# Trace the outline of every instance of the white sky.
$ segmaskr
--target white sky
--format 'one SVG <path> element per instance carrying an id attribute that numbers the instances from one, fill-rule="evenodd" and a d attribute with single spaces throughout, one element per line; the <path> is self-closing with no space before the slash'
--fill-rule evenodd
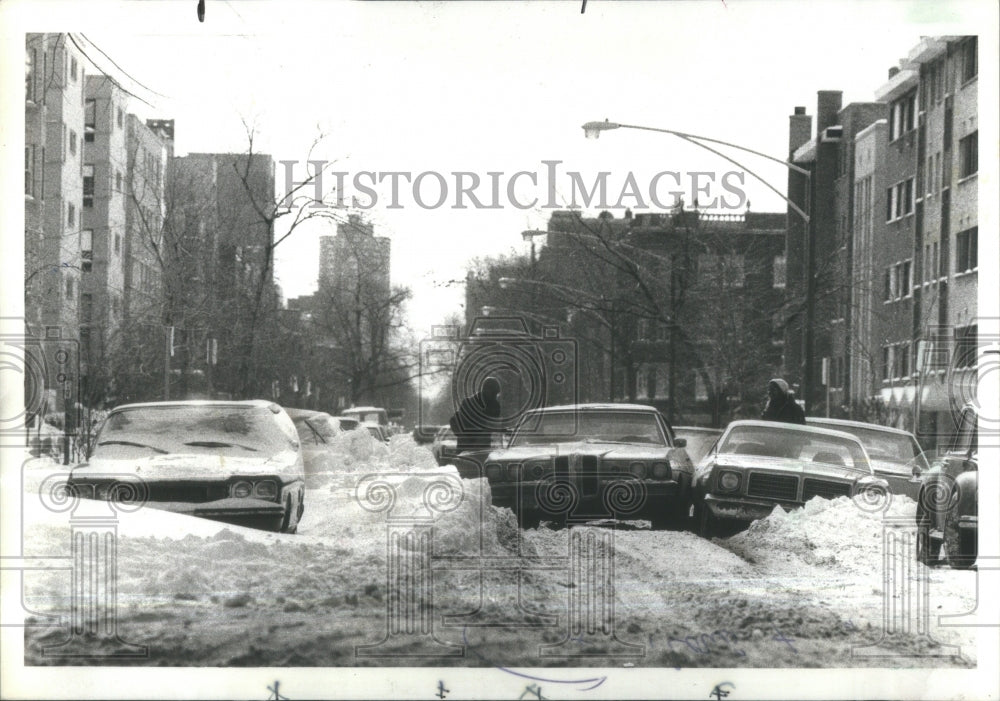
<path id="1" fill-rule="evenodd" d="M 177 153 L 241 151 L 247 147 L 242 119 L 257 125 L 259 149 L 279 160 L 304 160 L 318 132 L 326 135 L 314 157 L 338 162 L 338 170 L 473 172 L 504 171 L 507 177 L 520 169 L 543 173 L 542 160 L 561 160 L 560 171 L 580 170 L 590 182 L 598 170 L 610 170 L 610 198 L 616 199 L 629 169 L 638 173 L 642 188 L 657 171 L 730 170 L 726 162 L 666 135 L 622 130 L 586 141 L 579 125 L 594 118 L 667 128 L 720 138 L 781 157 L 787 152 L 787 117 L 798 104 L 815 116 L 817 89 L 844 90 L 844 103 L 870 100 L 890 68 L 925 35 L 977 32 L 993 3 L 823 2 L 590 2 L 582 16 L 578 2 L 538 3 L 231 2 L 208 0 L 206 23 L 197 23 L 194 2 L 127 2 L 105 12 L 84 12 L 82 4 L 31 2 L 38 29 L 81 31 L 130 74 L 121 77 L 99 53 L 93 57 L 154 108 L 133 99 L 131 110 L 143 117 L 175 118 Z M 471 256 L 526 248 L 519 234 L 524 228 L 544 228 L 547 211 L 422 209 L 405 193 L 400 210 L 369 209 L 377 234 L 392 237 L 392 281 L 412 287 L 411 324 L 419 334 L 461 306 L 463 287 L 446 282 L 461 277 Z M 316 289 L 318 237 L 333 227 L 300 230 L 277 248 L 277 277 L 287 299 Z M 782 200 L 750 179 L 745 186 L 755 211 L 785 211 Z M 784 191 L 785 169 L 753 157 L 740 158 Z M 521 189 L 524 199 L 545 195 L 543 183 Z M 568 178 L 561 176 L 559 196 L 568 196 Z M 388 203 L 388 188 L 383 187 L 380 204 Z"/>

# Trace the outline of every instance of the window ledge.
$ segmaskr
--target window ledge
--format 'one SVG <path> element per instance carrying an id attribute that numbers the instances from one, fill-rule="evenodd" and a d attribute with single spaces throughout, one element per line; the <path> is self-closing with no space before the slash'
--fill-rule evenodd
<path id="1" fill-rule="evenodd" d="M 956 272 L 954 277 L 957 279 L 961 277 L 976 275 L 978 272 L 978 265 L 977 267 L 970 269 L 965 270 L 961 272 Z"/>
<path id="2" fill-rule="evenodd" d="M 967 182 L 977 179 L 978 171 L 971 174 L 960 178 L 957 182 L 958 185 L 961 185 Z"/>
<path id="3" fill-rule="evenodd" d="M 977 74 L 967 80 L 960 85 L 960 89 L 964 89 L 974 83 L 978 81 L 978 71 Z"/>

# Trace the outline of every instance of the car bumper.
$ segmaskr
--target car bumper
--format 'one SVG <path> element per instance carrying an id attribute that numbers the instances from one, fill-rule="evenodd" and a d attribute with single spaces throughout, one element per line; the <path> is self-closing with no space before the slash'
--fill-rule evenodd
<path id="1" fill-rule="evenodd" d="M 203 503 L 147 501 L 143 507 L 158 509 L 213 520 L 229 524 L 271 531 L 280 530 L 285 514 L 284 508 L 280 503 L 251 498 L 228 498 Z"/>
<path id="2" fill-rule="evenodd" d="M 680 483 L 673 481 L 660 482 L 648 480 L 642 480 L 643 490 L 637 493 L 644 495 L 644 503 L 633 503 L 623 494 L 621 513 L 635 514 L 636 517 L 649 516 L 651 512 L 658 515 L 663 513 L 664 507 L 682 509 L 686 515 L 689 504 L 687 497 L 690 491 L 684 489 Z M 550 482 L 533 481 L 520 483 L 490 482 L 493 505 L 531 512 L 549 512 L 548 506 L 538 498 Z M 604 496 L 607 487 L 615 482 L 601 482 L 593 493 L 581 493 L 577 486 L 576 512 L 582 509 L 592 512 L 608 510 Z"/>
<path id="3" fill-rule="evenodd" d="M 780 502 L 729 498 L 709 494 L 704 497 L 704 506 L 712 516 L 719 520 L 738 521 L 747 523 L 760 519 L 765 518 L 773 512 L 776 505 L 787 511 L 803 506 L 796 502 Z"/>

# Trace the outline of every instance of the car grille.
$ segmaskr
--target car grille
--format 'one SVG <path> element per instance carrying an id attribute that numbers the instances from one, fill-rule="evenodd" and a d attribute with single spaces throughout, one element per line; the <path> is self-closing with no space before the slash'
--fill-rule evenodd
<path id="1" fill-rule="evenodd" d="M 798 478 L 794 476 L 778 475 L 763 473 L 752 473 L 749 478 L 747 495 L 753 497 L 759 497 L 784 501 L 795 501 L 797 496 Z"/>
<path id="2" fill-rule="evenodd" d="M 817 496 L 827 499 L 833 499 L 842 496 L 850 496 L 850 485 L 845 483 L 813 479 L 808 478 L 804 480 L 803 489 L 803 501 L 807 501 L 813 497 Z"/>

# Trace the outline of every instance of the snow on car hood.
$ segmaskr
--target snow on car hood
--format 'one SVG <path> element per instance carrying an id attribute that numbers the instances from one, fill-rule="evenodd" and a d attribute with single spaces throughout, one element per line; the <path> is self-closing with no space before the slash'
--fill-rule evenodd
<path id="1" fill-rule="evenodd" d="M 672 454 L 676 449 L 664 446 L 627 444 L 591 441 L 572 441 L 561 443 L 520 446 L 491 452 L 487 459 L 491 461 L 522 461 L 534 459 L 549 459 L 554 457 L 575 455 L 599 457 L 606 460 L 648 460 L 661 459 Z"/>
<path id="2" fill-rule="evenodd" d="M 143 458 L 97 458 L 73 468 L 72 473 L 73 477 L 82 477 L 91 474 L 97 475 L 134 476 L 149 480 L 208 480 L 221 479 L 233 475 L 249 476 L 260 475 L 297 475 L 301 470 L 301 465 L 297 463 L 295 451 L 284 451 L 269 457 L 251 456 L 211 455 L 200 453 L 176 453 L 165 455 L 155 455 Z"/>

